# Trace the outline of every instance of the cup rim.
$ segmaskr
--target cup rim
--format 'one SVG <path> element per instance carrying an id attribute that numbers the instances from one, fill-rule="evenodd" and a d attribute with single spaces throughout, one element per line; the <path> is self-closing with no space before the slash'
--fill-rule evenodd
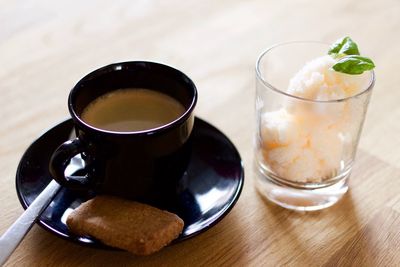
<path id="1" fill-rule="evenodd" d="M 197 88 L 192 80 L 185 74 L 181 71 L 175 68 L 168 65 L 156 62 L 148 61 L 125 61 L 110 64 L 96 69 L 90 72 L 80 79 L 72 89 L 70 92 L 68 99 L 68 107 L 73 119 L 79 124 L 84 127 L 88 128 L 93 131 L 102 133 L 106 134 L 127 135 L 150 135 L 167 130 L 175 126 L 184 123 L 192 114 L 197 102 L 198 96 Z M 157 66 L 168 69 L 172 71 L 177 73 L 186 79 L 193 91 L 193 97 L 191 102 L 188 108 L 185 108 L 185 112 L 180 116 L 174 120 L 168 123 L 158 127 L 145 130 L 137 131 L 114 131 L 102 129 L 91 125 L 82 120 L 75 110 L 72 101 L 72 99 L 76 93 L 79 84 L 88 78 L 93 75 L 100 75 L 105 72 L 110 72 L 119 71 L 123 69 L 123 65 L 129 65 L 132 64 L 138 65 L 143 64 L 148 64 Z"/>
<path id="2" fill-rule="evenodd" d="M 263 77 L 260 70 L 260 63 L 262 59 L 266 54 L 272 50 L 285 45 L 298 44 L 318 44 L 325 45 L 329 48 L 330 44 L 324 42 L 318 41 L 289 41 L 275 44 L 269 47 L 259 54 L 259 56 L 257 57 L 255 69 L 257 78 L 263 83 L 263 85 L 280 94 L 299 100 L 312 103 L 337 103 L 344 102 L 350 99 L 356 98 L 372 90 L 374 86 L 375 82 L 375 71 L 371 70 L 370 80 L 368 85 L 365 89 L 354 95 L 343 98 L 328 100 L 316 100 L 302 97 L 291 94 L 284 91 L 274 86 L 265 79 Z"/>

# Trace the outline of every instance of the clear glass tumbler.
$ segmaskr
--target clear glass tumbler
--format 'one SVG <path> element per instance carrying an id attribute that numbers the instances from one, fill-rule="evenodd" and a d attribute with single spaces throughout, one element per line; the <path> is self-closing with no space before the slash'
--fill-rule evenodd
<path id="1" fill-rule="evenodd" d="M 327 54 L 330 45 L 317 42 L 292 42 L 273 46 L 262 53 L 259 57 L 256 64 L 256 126 L 255 149 L 256 187 L 261 195 L 273 202 L 286 208 L 297 210 L 319 210 L 330 206 L 337 202 L 348 190 L 348 181 L 354 161 L 361 131 L 375 79 L 373 71 L 366 72 L 361 75 L 347 75 L 350 82 L 356 82 L 361 90 L 349 97 L 332 99 L 332 95 L 325 100 L 321 96 L 318 100 L 292 94 L 288 89 L 291 78 L 308 62 L 316 58 Z"/>

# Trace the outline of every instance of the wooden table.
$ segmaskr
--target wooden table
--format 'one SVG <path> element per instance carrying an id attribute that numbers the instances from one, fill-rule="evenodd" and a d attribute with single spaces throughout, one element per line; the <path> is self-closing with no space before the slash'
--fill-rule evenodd
<path id="1" fill-rule="evenodd" d="M 136 257 L 128 253 L 99 250 L 80 246 L 58 238 L 35 225 L 9 260 L 6 266 L 157 266 L 230 265 L 239 266 L 313 265 L 400 266 L 400 63 L 400 3 L 396 0 L 368 1 L 255 0 L 249 1 L 119 1 L 48 1 L 0 1 L 0 8 L 0 206 L 0 233 L 4 232 L 23 211 L 15 191 L 15 173 L 18 162 L 28 145 L 45 130 L 68 116 L 66 101 L 70 89 L 83 75 L 96 68 L 114 62 L 140 59 L 163 62 L 182 70 L 197 83 L 200 97 L 196 111 L 197 115 L 221 129 L 236 145 L 243 159 L 246 175 L 244 189 L 238 202 L 231 212 L 213 228 L 194 238 L 169 247 L 149 257 Z M 253 186 L 253 157 L 255 61 L 260 51 L 275 43 L 293 40 L 317 40 L 331 42 L 344 35 L 349 35 L 360 44 L 362 52 L 375 60 L 377 79 L 359 147 L 357 159 L 350 183 L 351 189 L 337 205 L 319 212 L 301 213 L 286 210 L 266 202 L 257 194 Z"/>

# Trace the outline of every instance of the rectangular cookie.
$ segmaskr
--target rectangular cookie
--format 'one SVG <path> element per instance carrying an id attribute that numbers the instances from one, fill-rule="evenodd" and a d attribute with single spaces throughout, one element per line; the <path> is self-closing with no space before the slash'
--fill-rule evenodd
<path id="1" fill-rule="evenodd" d="M 148 205 L 111 196 L 96 196 L 96 197 L 82 204 L 69 215 L 67 219 L 67 225 L 72 232 L 79 235 L 90 235 L 108 245 L 126 250 L 138 255 L 148 255 L 159 250 L 178 237 L 182 231 L 184 224 L 183 220 L 176 215 L 167 211 L 163 211 Z"/>

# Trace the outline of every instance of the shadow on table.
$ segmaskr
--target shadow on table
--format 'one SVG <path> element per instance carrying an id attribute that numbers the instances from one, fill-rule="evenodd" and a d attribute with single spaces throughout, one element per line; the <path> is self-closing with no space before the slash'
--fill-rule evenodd
<path id="1" fill-rule="evenodd" d="M 311 212 L 297 212 L 284 209 L 261 197 L 275 227 L 273 235 L 278 241 L 277 245 L 285 248 L 286 258 L 282 257 L 280 264 L 306 264 L 334 266 L 338 263 L 346 263 L 357 262 L 356 258 L 362 255 L 372 255 L 375 249 L 368 238 L 360 238 L 367 230 L 365 229 L 375 214 L 380 212 L 384 204 L 397 195 L 400 184 L 400 178 L 392 186 L 387 186 L 381 176 L 385 173 L 385 175 L 400 177 L 399 170 L 368 153 L 361 150 L 358 154 L 356 165 L 350 178 L 350 188 L 346 195 L 337 203 L 333 206 L 324 210 Z M 377 258 L 369 257 L 367 264 L 377 266 Z"/>
<path id="2" fill-rule="evenodd" d="M 326 210 L 310 212 L 299 212 L 287 210 L 269 202 L 263 198 L 265 205 L 269 212 L 276 228 L 274 235 L 279 235 L 279 246 L 286 249 L 286 257 L 281 259 L 282 264 L 306 263 L 319 265 L 324 256 L 328 255 L 334 250 L 337 243 L 341 243 L 343 239 L 348 239 L 353 234 L 361 228 L 354 206 L 351 190 L 336 205 Z"/>

